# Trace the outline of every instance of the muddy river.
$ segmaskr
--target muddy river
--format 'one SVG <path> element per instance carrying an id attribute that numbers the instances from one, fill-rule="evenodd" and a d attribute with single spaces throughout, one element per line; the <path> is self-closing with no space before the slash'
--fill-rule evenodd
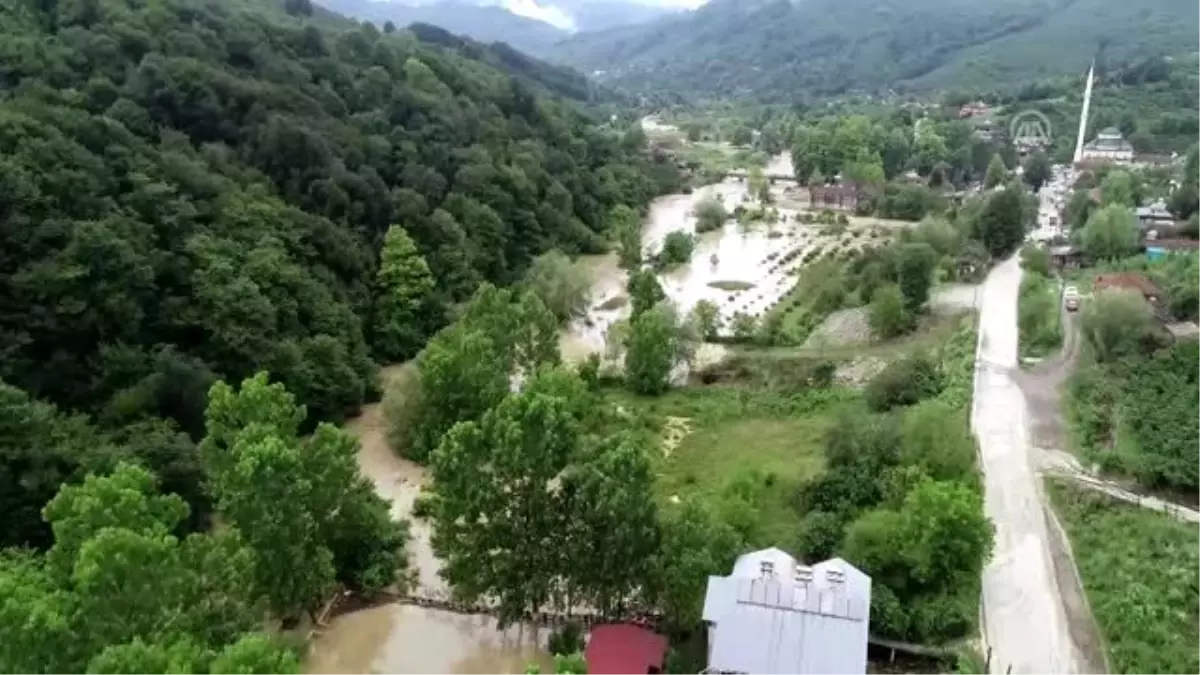
<path id="1" fill-rule="evenodd" d="M 387 605 L 338 616 L 314 638 L 305 668 L 312 673 L 340 672 L 445 673 L 522 672 L 529 663 L 541 663 L 543 672 L 552 672 L 552 661 L 544 649 L 546 633 L 520 624 L 501 632 L 491 619 L 411 606 Z M 813 228 L 798 225 L 782 184 L 772 188 L 785 222 L 744 226 L 730 220 L 722 229 L 701 235 L 691 262 L 661 276 L 664 291 L 685 312 L 702 299 L 714 301 L 727 321 L 737 312 L 761 314 L 791 287 L 790 273 L 801 264 L 803 250 L 830 243 Z M 346 426 L 360 440 L 359 462 L 364 474 L 373 481 L 376 491 L 391 502 L 393 517 L 407 518 L 426 478 L 424 468 L 396 456 L 388 447 L 381 405 L 366 406 L 361 416 Z M 582 259 L 594 279 L 591 312 L 564 332 L 563 356 L 572 361 L 594 351 L 604 352 L 606 330 L 629 310 L 613 300 L 624 296 L 626 274 L 618 267 L 615 254 Z M 695 231 L 694 206 L 707 196 L 718 196 L 730 212 L 747 198 L 746 183 L 731 180 L 683 194 L 662 197 L 652 203 L 644 232 L 645 251 L 654 253 L 671 230 Z M 438 575 L 439 564 L 430 547 L 428 524 L 413 519 L 409 554 L 417 592 L 426 596 L 443 596 L 448 590 Z M 791 172 L 790 158 L 782 156 L 773 160 L 767 172 Z M 721 348 L 708 345 L 696 357 L 701 362 L 720 359 Z M 713 287 L 723 282 L 738 282 L 749 287 L 738 293 Z M 405 365 L 385 369 L 384 378 L 403 377 Z M 802 251 L 791 263 L 777 264 L 777 260 L 796 248 Z"/>

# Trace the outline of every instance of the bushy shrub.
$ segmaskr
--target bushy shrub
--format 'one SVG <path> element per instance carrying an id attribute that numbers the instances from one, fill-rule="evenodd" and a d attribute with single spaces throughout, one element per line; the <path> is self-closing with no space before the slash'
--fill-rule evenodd
<path id="1" fill-rule="evenodd" d="M 890 364 L 869 382 L 865 392 L 867 402 L 871 409 L 877 411 L 885 411 L 897 407 L 911 405 L 938 394 L 941 389 L 941 375 L 936 363 L 923 354 L 915 354 Z"/>

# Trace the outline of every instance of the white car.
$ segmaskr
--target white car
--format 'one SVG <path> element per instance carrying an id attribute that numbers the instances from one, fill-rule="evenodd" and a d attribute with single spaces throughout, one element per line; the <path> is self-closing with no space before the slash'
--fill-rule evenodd
<path id="1" fill-rule="evenodd" d="M 1075 286 L 1067 286 L 1063 291 L 1064 305 L 1068 311 L 1075 311 L 1079 308 L 1080 298 L 1078 290 Z"/>

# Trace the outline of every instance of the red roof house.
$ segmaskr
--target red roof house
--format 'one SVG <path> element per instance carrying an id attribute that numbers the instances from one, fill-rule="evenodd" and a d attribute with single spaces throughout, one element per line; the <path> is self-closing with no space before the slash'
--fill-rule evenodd
<path id="1" fill-rule="evenodd" d="M 642 675 L 652 673 L 661 673 L 668 644 L 666 638 L 651 631 L 632 624 L 600 624 L 591 629 L 585 650 L 585 657 L 590 675 Z"/>

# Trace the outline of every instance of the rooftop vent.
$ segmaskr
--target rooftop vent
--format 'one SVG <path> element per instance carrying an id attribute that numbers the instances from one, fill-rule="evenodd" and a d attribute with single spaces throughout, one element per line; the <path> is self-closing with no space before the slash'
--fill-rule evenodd
<path id="1" fill-rule="evenodd" d="M 795 572 L 795 581 L 797 585 L 805 586 L 812 582 L 813 578 L 813 572 L 811 567 L 803 565 L 797 565 Z"/>
<path id="2" fill-rule="evenodd" d="M 845 572 L 836 568 L 830 568 L 826 570 L 826 579 L 831 584 L 840 584 L 845 582 Z"/>

